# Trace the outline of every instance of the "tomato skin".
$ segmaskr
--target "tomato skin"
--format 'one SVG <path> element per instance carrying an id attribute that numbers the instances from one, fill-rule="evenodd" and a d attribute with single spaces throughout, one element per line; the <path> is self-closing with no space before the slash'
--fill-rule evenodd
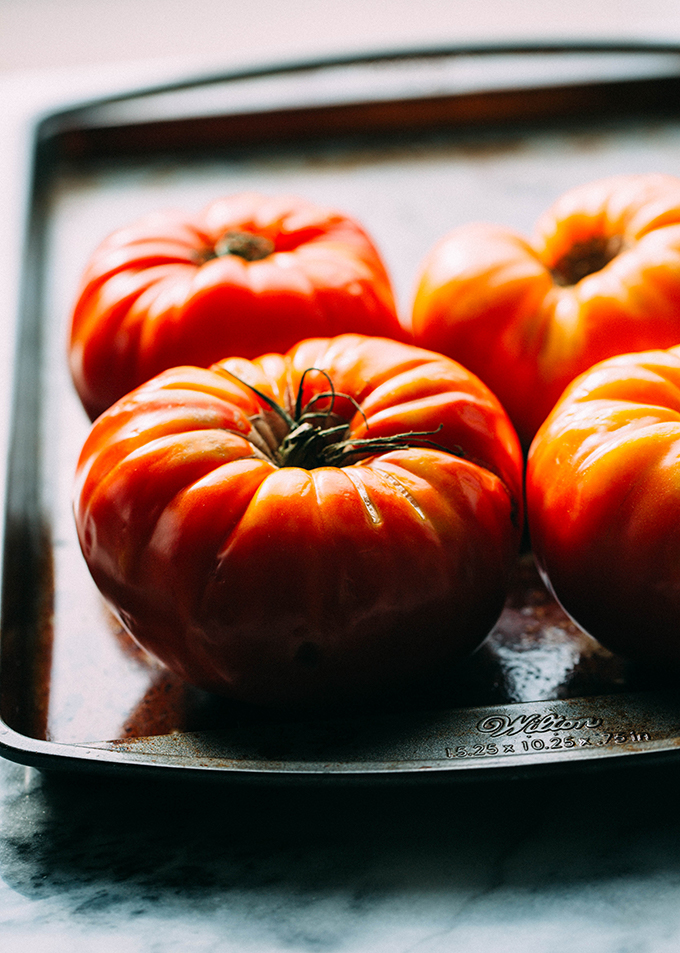
<path id="1" fill-rule="evenodd" d="M 137 641 L 188 682 L 254 704 L 315 706 L 388 694 L 471 652 L 486 637 L 502 609 L 508 576 L 518 550 L 522 521 L 522 456 L 517 437 L 498 401 L 477 378 L 448 358 L 401 343 L 356 334 L 306 340 L 284 355 L 227 360 L 210 369 L 183 367 L 167 370 L 115 404 L 96 421 L 82 451 L 76 480 L 75 517 L 83 554 L 100 591 Z M 337 466 L 279 466 L 247 441 L 277 428 L 263 398 L 223 370 L 227 368 L 270 398 L 292 402 L 307 368 L 321 369 L 304 375 L 304 403 L 328 389 L 328 373 L 337 393 L 335 409 L 349 424 L 350 436 L 376 438 L 443 425 L 432 439 L 453 452 L 426 446 L 396 447 Z"/>
<path id="2" fill-rule="evenodd" d="M 398 319 L 390 280 L 377 249 L 361 226 L 351 218 L 292 196 L 268 197 L 251 191 L 219 199 L 195 215 L 174 211 L 152 214 L 110 235 L 94 252 L 84 272 L 71 319 L 69 357 L 73 381 L 91 420 L 119 398 L 165 369 L 184 364 L 206 367 L 228 354 L 252 358 L 266 351 L 282 352 L 305 337 L 353 332 L 407 339 Z M 237 253 L 216 255 L 220 240 L 230 232 L 251 234 L 271 244 L 272 252 L 252 261 Z"/>
<path id="3" fill-rule="evenodd" d="M 525 449 L 568 383 L 593 364 L 616 354 L 680 344 L 680 179 L 665 175 L 612 176 L 566 192 L 538 221 L 532 241 L 527 240 L 508 227 L 477 223 L 461 226 L 442 238 L 425 258 L 413 305 L 412 322 L 414 344 L 447 353 L 483 379 L 506 407 Z"/>
<path id="4" fill-rule="evenodd" d="M 532 543 L 540 569 L 563 607 L 581 627 L 611 650 L 654 665 L 680 664 L 680 411 L 680 346 L 671 349 L 622 355 L 597 364 L 572 383 L 536 435 L 529 452 L 526 481 L 527 512 Z"/>

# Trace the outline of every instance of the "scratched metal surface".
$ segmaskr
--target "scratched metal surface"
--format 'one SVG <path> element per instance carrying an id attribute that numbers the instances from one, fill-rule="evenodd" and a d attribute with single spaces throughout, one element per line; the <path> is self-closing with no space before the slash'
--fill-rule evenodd
<path id="1" fill-rule="evenodd" d="M 92 249 L 108 232 L 150 210 L 169 205 L 195 209 L 221 194 L 252 188 L 267 192 L 295 192 L 358 217 L 374 236 L 391 271 L 401 310 L 408 310 L 419 263 L 432 243 L 455 224 L 474 219 L 494 220 L 529 234 L 536 216 L 565 189 L 590 179 L 621 172 L 676 172 L 680 167 L 680 122 L 672 113 L 589 118 L 586 109 L 567 121 L 509 125 L 491 121 L 464 130 L 455 125 L 392 130 L 377 137 L 372 129 L 296 142 L 228 144 L 202 152 L 59 159 L 34 187 L 34 257 L 26 266 L 36 286 L 34 322 L 27 332 L 15 440 L 14 496 L 9 508 L 0 675 L 0 745 L 8 757 L 45 766 L 138 766 L 243 776 L 405 776 L 603 762 L 627 755 L 671 755 L 680 742 L 680 710 L 669 685 L 608 653 L 564 615 L 541 584 L 529 553 L 522 558 L 504 613 L 480 651 L 422 692 L 394 703 L 389 710 L 339 713 L 315 723 L 245 709 L 188 687 L 139 650 L 103 606 L 78 549 L 70 506 L 74 465 L 89 425 L 68 378 L 65 356 L 66 329 L 79 275 Z M 296 78 L 294 97 L 339 97 L 337 86 L 320 70 L 305 93 L 305 75 Z M 340 89 L 362 89 L 360 75 L 344 72 Z M 124 103 L 109 107 L 107 122 L 127 121 Z M 676 55 L 663 66 L 675 76 Z"/>

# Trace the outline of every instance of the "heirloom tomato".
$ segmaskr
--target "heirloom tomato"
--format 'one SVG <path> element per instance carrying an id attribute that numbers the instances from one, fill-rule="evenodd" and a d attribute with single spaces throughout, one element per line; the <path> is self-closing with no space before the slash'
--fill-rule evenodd
<path id="1" fill-rule="evenodd" d="M 501 400 L 513 421 L 525 449 L 567 384 L 593 364 L 616 354 L 680 344 L 680 178 L 651 174 L 618 176 L 589 183 L 566 193 L 538 221 L 534 239 L 529 242 L 510 228 L 475 222 L 453 230 L 434 247 L 425 262 L 413 304 L 413 343 L 448 354 L 479 375 Z"/>
<path id="2" fill-rule="evenodd" d="M 215 201 L 196 215 L 170 211 L 150 215 L 111 234 L 93 254 L 83 274 L 71 322 L 69 352 L 71 372 L 78 393 L 91 419 L 138 385 L 163 370 L 181 364 L 208 366 L 228 354 L 251 358 L 267 351 L 284 351 L 303 338 L 353 332 L 405 339 L 397 317 L 391 283 L 378 251 L 362 227 L 349 217 L 292 196 L 267 197 L 257 193 L 241 193 Z"/>
<path id="3" fill-rule="evenodd" d="M 529 527 L 537 563 L 558 600 L 575 621 L 605 646 L 621 655 L 659 664 L 680 663 L 680 347 L 618 356 L 600 363 L 573 381 L 536 435 L 528 456 L 526 487 Z"/>
<path id="4" fill-rule="evenodd" d="M 307 339 L 286 353 L 225 360 L 207 369 L 186 366 L 165 371 L 116 403 L 95 421 L 78 464 L 75 514 L 82 550 L 95 582 L 126 628 L 142 646 L 190 683 L 249 703 L 305 706 L 378 697 L 424 677 L 468 653 L 483 641 L 503 607 L 507 577 L 517 551 L 522 519 L 522 455 L 517 436 L 499 402 L 478 379 L 449 358 L 388 339 L 346 334 L 332 339 Z"/>

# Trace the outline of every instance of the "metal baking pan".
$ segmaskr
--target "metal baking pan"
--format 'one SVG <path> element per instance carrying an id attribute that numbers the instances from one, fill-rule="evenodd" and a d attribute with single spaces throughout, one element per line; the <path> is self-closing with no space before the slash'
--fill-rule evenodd
<path id="1" fill-rule="evenodd" d="M 78 550 L 71 512 L 73 467 L 89 426 L 69 380 L 65 357 L 66 327 L 79 275 L 92 249 L 107 233 L 147 211 L 166 206 L 199 207 L 220 195 L 251 187 L 266 192 L 295 192 L 358 217 L 376 239 L 391 272 L 401 308 L 408 308 L 418 265 L 433 242 L 457 223 L 486 218 L 529 233 L 538 214 L 567 188 L 614 172 L 680 171 L 680 47 L 593 44 L 588 46 L 425 50 L 298 64 L 213 77 L 74 106 L 36 120 L 32 133 L 32 161 L 17 331 L 3 554 L 0 659 L 0 750 L 7 758 L 42 768 L 101 769 L 239 780 L 350 780 L 463 779 L 652 762 L 673 757 L 680 746 L 680 700 L 669 686 L 605 651 L 567 619 L 540 583 L 529 552 L 523 555 L 503 616 L 479 652 L 442 678 L 426 697 L 403 698 L 389 710 L 356 712 L 329 720 L 288 720 L 209 696 L 182 683 L 141 652 L 106 611 Z"/>

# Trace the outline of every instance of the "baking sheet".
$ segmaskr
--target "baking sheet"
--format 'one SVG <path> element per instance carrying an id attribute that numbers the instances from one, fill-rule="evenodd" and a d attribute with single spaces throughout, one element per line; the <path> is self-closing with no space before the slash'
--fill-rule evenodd
<path id="1" fill-rule="evenodd" d="M 680 706 L 669 686 L 606 651 L 576 627 L 550 598 L 525 552 L 503 616 L 483 647 L 420 697 L 400 699 L 390 710 L 354 712 L 321 722 L 287 719 L 215 698 L 183 684 L 136 647 L 103 605 L 79 552 L 71 510 L 72 473 L 89 424 L 69 380 L 65 354 L 68 319 L 80 274 L 92 250 L 109 232 L 149 211 L 168 206 L 197 209 L 220 195 L 251 188 L 268 193 L 292 192 L 357 217 L 375 239 L 388 265 L 402 312 L 408 311 L 420 261 L 433 243 L 453 226 L 476 218 L 502 223 L 530 235 L 535 218 L 561 193 L 582 182 L 616 173 L 680 171 L 680 57 L 674 49 L 444 51 L 296 67 L 198 83 L 73 109 L 42 120 L 37 127 L 18 348 L 4 556 L 0 661 L 0 748 L 7 757 L 43 767 L 130 768 L 247 778 L 478 776 L 609 763 L 624 756 L 669 757 L 680 743 Z"/>

